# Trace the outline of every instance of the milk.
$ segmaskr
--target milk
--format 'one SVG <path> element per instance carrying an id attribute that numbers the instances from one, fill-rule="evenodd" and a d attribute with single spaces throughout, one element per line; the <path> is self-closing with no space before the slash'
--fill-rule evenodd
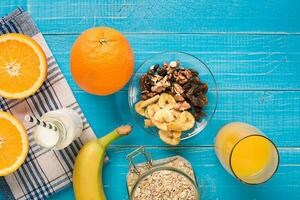
<path id="1" fill-rule="evenodd" d="M 68 146 L 77 138 L 82 134 L 83 127 L 83 123 L 81 118 L 78 113 L 71 109 L 65 108 L 57 110 L 48 112 L 41 117 L 41 120 L 51 123 L 57 127 L 58 131 L 51 130 L 47 128 L 38 125 L 34 131 L 34 139 L 37 144 L 45 148 L 57 150 L 62 149 Z"/>

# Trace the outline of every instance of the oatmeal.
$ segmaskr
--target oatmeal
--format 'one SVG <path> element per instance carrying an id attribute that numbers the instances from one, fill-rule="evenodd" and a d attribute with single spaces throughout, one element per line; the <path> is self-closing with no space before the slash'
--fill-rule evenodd
<path id="1" fill-rule="evenodd" d="M 139 175 L 132 170 L 127 177 L 127 185 L 129 194 L 131 194 L 134 185 L 136 188 L 131 198 L 133 200 L 195 200 L 199 200 L 197 188 L 195 188 L 195 177 L 192 166 L 188 161 L 181 157 L 176 156 L 169 158 L 153 162 L 153 172 L 143 178 L 144 179 L 139 180 L 141 176 L 150 170 L 149 167 L 142 164 L 136 165 L 136 169 L 139 171 Z M 164 167 L 170 167 L 181 171 L 187 175 L 182 175 L 182 174 L 172 170 L 167 169 Z M 187 178 L 188 175 L 191 179 Z"/>

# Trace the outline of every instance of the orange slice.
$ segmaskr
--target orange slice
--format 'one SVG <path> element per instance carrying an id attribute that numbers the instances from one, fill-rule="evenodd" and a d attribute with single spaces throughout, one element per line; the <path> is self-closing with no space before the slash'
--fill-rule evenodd
<path id="1" fill-rule="evenodd" d="M 29 37 L 25 35 L 19 34 L 12 33 L 8 34 L 0 35 L 0 96 L 7 98 L 17 99 L 21 99 L 29 96 L 36 92 L 42 84 L 46 78 L 47 70 L 47 63 L 45 54 L 39 44 Z"/>
<path id="2" fill-rule="evenodd" d="M 0 111 L 0 176 L 4 176 L 9 174 L 17 170 L 23 163 L 27 155 L 28 151 L 28 139 L 26 131 L 24 127 L 15 117 L 10 114 L 6 112 Z"/>

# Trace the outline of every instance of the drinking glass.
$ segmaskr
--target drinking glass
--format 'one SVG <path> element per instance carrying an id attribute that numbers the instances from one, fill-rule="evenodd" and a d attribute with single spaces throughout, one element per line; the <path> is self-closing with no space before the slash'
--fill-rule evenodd
<path id="1" fill-rule="evenodd" d="M 238 122 L 234 122 L 226 125 L 220 129 L 215 139 L 215 151 L 217 156 L 219 160 L 223 166 L 228 172 L 239 180 L 244 183 L 253 185 L 258 184 L 265 182 L 271 178 L 275 173 L 278 167 L 279 163 L 279 154 L 277 149 L 274 143 L 263 134 L 260 130 L 255 127 L 245 123 Z"/>

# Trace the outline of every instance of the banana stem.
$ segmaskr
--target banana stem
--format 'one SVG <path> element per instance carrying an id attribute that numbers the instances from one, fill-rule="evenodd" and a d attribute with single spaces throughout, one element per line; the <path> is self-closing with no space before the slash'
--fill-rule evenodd
<path id="1" fill-rule="evenodd" d="M 115 140 L 123 136 L 127 135 L 131 132 L 132 128 L 130 125 L 124 125 L 126 126 L 121 126 L 116 129 L 110 133 L 101 138 L 98 139 L 98 141 L 105 149 Z"/>

